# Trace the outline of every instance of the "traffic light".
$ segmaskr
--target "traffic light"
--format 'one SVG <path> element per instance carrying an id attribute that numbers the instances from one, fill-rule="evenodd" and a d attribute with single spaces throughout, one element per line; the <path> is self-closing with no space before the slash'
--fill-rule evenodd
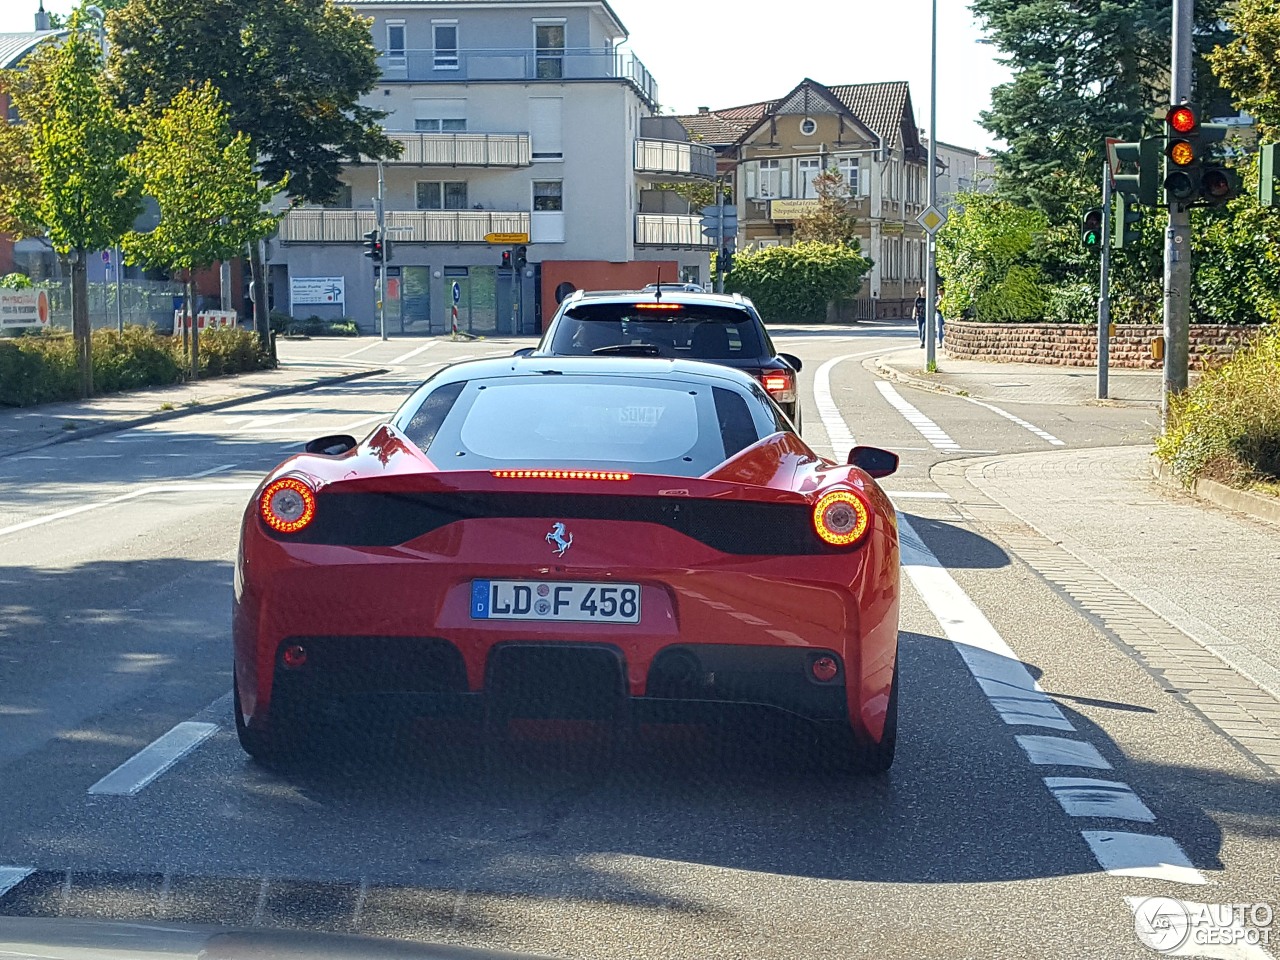
<path id="1" fill-rule="evenodd" d="M 1087 249 L 1096 249 L 1100 247 L 1102 242 L 1102 222 L 1103 212 L 1101 208 L 1092 208 L 1085 213 L 1082 219 L 1081 232 L 1082 245 Z"/>
<path id="2" fill-rule="evenodd" d="M 383 238 L 381 245 L 381 259 L 385 262 L 390 263 L 393 258 L 393 253 L 391 240 L 388 238 Z"/>
<path id="3" fill-rule="evenodd" d="M 1277 189 L 1277 178 L 1280 173 L 1280 144 L 1262 144 L 1259 149 L 1259 180 L 1257 196 L 1259 203 L 1264 207 L 1272 208 L 1280 206 L 1280 193 Z"/>
<path id="4" fill-rule="evenodd" d="M 718 259 L 718 267 L 721 272 L 728 273 L 733 269 L 733 261 L 734 255 L 732 250 L 725 246 L 720 252 Z"/>
<path id="5" fill-rule="evenodd" d="M 1142 212 L 1138 204 L 1138 199 L 1123 193 L 1118 193 L 1114 196 L 1116 200 L 1115 213 L 1112 220 L 1111 246 L 1115 248 L 1123 248 L 1136 242 L 1138 238 L 1136 226 L 1142 219 Z"/>
<path id="6" fill-rule="evenodd" d="M 383 259 L 383 245 L 379 235 L 379 231 L 375 229 L 364 235 L 366 243 L 366 251 L 364 256 L 372 259 L 374 263 L 381 263 Z"/>
<path id="7" fill-rule="evenodd" d="M 501 267 L 504 269 L 511 269 L 512 265 L 512 254 L 511 250 L 503 250 L 501 254 Z"/>
<path id="8" fill-rule="evenodd" d="M 1162 139 L 1158 137 L 1148 137 L 1139 142 L 1112 144 L 1111 149 L 1114 155 L 1113 168 L 1118 169 L 1123 165 L 1127 170 L 1136 167 L 1136 172 L 1114 173 L 1113 180 L 1115 191 L 1135 199 L 1139 205 L 1155 207 L 1160 205 L 1161 163 Z"/>
<path id="9" fill-rule="evenodd" d="M 521 245 L 514 248 L 514 255 L 513 260 L 515 269 L 519 270 L 523 270 L 527 263 L 527 246 Z"/>
<path id="10" fill-rule="evenodd" d="M 1212 145 L 1223 140 L 1228 130 L 1225 124 L 1201 123 L 1198 108 L 1189 104 L 1181 104 L 1170 109 L 1166 115 L 1166 176 L 1164 182 L 1167 202 L 1185 207 L 1193 205 L 1221 205 L 1239 192 L 1238 178 L 1213 154 Z"/>

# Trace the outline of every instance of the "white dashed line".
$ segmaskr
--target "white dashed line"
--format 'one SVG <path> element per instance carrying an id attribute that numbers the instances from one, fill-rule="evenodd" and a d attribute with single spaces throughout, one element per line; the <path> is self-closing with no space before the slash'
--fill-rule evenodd
<path id="1" fill-rule="evenodd" d="M 1208 881 L 1192 864 L 1180 846 L 1170 837 L 1122 832 L 1085 830 L 1082 834 L 1098 862 L 1110 876 L 1139 877 L 1201 886 Z"/>
<path id="2" fill-rule="evenodd" d="M 896 409 L 934 448 L 950 452 L 960 451 L 960 445 L 947 434 L 934 422 L 901 396 L 892 385 L 884 381 L 876 381 L 876 387 L 888 403 Z"/>
<path id="3" fill-rule="evenodd" d="M 846 359 L 850 359 L 852 355 L 834 357 L 821 365 L 815 373 L 814 388 L 815 405 L 833 451 L 852 449 L 856 442 L 845 420 L 840 414 L 832 396 L 830 386 L 830 374 L 833 367 Z"/>
<path id="4" fill-rule="evenodd" d="M 1049 777 L 1044 779 L 1046 786 L 1068 815 L 1074 817 L 1098 817 L 1151 823 L 1155 821 L 1155 816 L 1131 788 L 1125 783 L 1089 778 L 1067 777 Z"/>
<path id="5" fill-rule="evenodd" d="M 341 426 L 335 429 L 337 433 L 345 433 L 363 426 L 390 418 L 388 414 L 375 414 Z"/>
<path id="6" fill-rule="evenodd" d="M 1027 755 L 1029 762 L 1035 765 L 1070 766 L 1104 770 L 1112 769 L 1111 765 L 1091 743 L 1053 736 L 1021 735 L 1016 737 L 1017 742 Z"/>
<path id="7" fill-rule="evenodd" d="M 407 352 L 389 361 L 389 365 L 397 365 L 405 363 L 412 358 L 424 352 L 436 344 L 432 342 Z"/>
<path id="8" fill-rule="evenodd" d="M 34 872 L 34 867 L 0 866 L 0 897 L 2 897 Z"/>
<path id="9" fill-rule="evenodd" d="M 1065 446 L 1065 442 L 1031 423 L 1013 414 L 994 405 L 968 397 L 962 397 L 962 399 L 991 411 L 1017 424 L 1052 445 L 1059 446 Z"/>
<path id="10" fill-rule="evenodd" d="M 378 346 L 383 342 L 380 339 L 372 343 L 340 357 L 337 359 L 344 360 L 359 355 Z"/>
<path id="11" fill-rule="evenodd" d="M 93 510 L 149 495 L 160 493 L 177 493 L 211 491 L 243 491 L 257 489 L 257 482 L 234 482 L 199 484 L 179 482 L 177 483 L 150 485 L 118 496 L 68 509 L 1 528 L 0 536 L 18 532 L 58 520 L 81 514 Z"/>
<path id="12" fill-rule="evenodd" d="M 134 796 L 158 777 L 220 729 L 217 724 L 184 721 L 144 748 L 89 788 L 88 793 L 94 795 Z"/>

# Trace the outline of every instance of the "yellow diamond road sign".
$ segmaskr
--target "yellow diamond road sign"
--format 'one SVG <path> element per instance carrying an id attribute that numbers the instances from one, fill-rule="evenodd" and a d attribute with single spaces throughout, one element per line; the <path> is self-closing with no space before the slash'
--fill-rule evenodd
<path id="1" fill-rule="evenodd" d="M 916 220 L 926 231 L 931 236 L 937 233 L 940 228 L 946 223 L 947 219 L 945 214 L 932 206 L 928 206 Z"/>

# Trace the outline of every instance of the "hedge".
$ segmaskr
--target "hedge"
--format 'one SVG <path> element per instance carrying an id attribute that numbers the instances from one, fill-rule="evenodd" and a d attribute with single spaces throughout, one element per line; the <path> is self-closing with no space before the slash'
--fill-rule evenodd
<path id="1" fill-rule="evenodd" d="M 65 333 L 43 333 L 0 339 L 0 406 L 24 406 L 79 398 L 79 377 L 74 339 Z M 186 379 L 188 366 L 183 355 L 182 338 L 158 334 L 152 329 L 133 326 L 122 331 L 100 330 L 92 334 L 93 381 L 96 394 L 180 383 Z M 253 331 L 241 328 L 207 330 L 200 335 L 200 375 L 215 376 L 265 369 L 271 364 Z"/>

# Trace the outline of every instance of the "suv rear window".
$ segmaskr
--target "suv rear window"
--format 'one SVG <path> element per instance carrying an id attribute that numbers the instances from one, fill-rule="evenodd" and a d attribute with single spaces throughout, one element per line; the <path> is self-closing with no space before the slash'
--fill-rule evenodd
<path id="1" fill-rule="evenodd" d="M 656 354 L 664 357 L 716 361 L 753 360 L 763 356 L 763 346 L 755 319 L 750 312 L 739 307 L 708 304 L 644 301 L 635 303 L 584 303 L 569 308 L 557 323 L 550 350 L 553 355 L 576 356 L 615 352 L 629 345 L 650 345 L 656 348 Z"/>

